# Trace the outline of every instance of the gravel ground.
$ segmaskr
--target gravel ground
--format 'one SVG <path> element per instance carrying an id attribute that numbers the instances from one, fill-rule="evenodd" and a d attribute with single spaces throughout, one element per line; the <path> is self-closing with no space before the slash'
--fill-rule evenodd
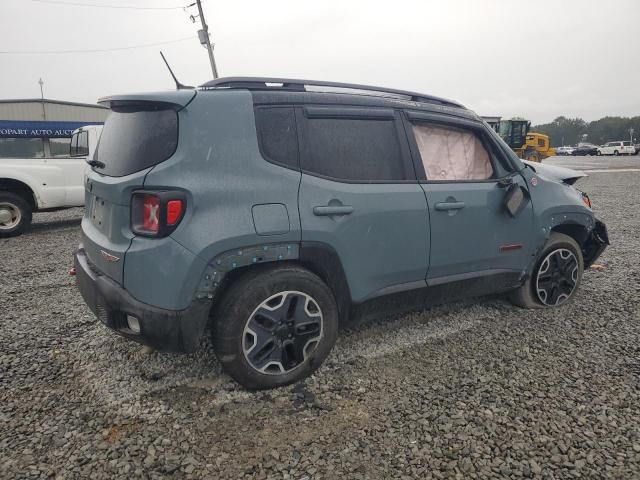
<path id="1" fill-rule="evenodd" d="M 380 478 L 544 477 L 549 478 L 640 478 L 640 192 L 640 173 L 602 173 L 580 181 L 580 186 L 592 196 L 597 214 L 608 224 L 612 243 L 599 262 L 605 268 L 587 272 L 575 302 L 562 308 L 544 312 L 519 310 L 498 297 L 462 302 L 400 317 L 365 322 L 344 331 L 327 363 L 305 383 L 268 392 L 247 393 L 222 373 L 206 340 L 198 352 L 188 356 L 148 353 L 103 328 L 91 315 L 67 273 L 79 236 L 80 209 L 36 215 L 34 229 L 23 237 L 0 240 L 0 477 L 129 478 Z"/>

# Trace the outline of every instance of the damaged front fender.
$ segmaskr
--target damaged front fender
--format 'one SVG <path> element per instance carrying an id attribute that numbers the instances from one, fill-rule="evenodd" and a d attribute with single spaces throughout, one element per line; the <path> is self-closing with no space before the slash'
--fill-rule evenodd
<path id="1" fill-rule="evenodd" d="M 592 265 L 599 257 L 608 245 L 610 244 L 607 229 L 603 222 L 596 220 L 595 225 L 581 246 L 582 250 L 585 269 Z"/>

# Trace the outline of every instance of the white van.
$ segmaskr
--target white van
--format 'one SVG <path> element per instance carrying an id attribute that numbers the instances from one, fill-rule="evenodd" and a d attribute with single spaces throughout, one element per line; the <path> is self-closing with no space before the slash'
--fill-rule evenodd
<path id="1" fill-rule="evenodd" d="M 609 142 L 602 146 L 598 148 L 598 155 L 635 155 L 635 148 L 633 144 L 629 141 L 612 141 L 614 142 Z"/>
<path id="2" fill-rule="evenodd" d="M 102 125 L 88 125 L 74 130 L 72 136 L 68 153 L 61 152 L 57 155 L 51 155 L 44 157 L 34 157 L 22 158 L 18 156 L 0 157 L 0 237 L 20 235 L 30 225 L 33 212 L 62 209 L 84 205 L 84 173 L 87 166 L 86 160 L 92 160 L 102 129 Z"/>

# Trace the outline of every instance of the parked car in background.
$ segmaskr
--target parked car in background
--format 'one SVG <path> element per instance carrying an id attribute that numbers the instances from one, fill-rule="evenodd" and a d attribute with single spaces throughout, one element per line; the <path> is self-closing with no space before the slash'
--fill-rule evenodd
<path id="1" fill-rule="evenodd" d="M 634 146 L 636 151 L 636 155 L 640 154 L 640 144 L 635 144 Z"/>
<path id="2" fill-rule="evenodd" d="M 588 155 L 597 155 L 598 151 L 598 146 L 590 144 L 583 144 L 573 149 L 573 150 L 570 155 L 576 156 L 583 155 L 581 156 Z"/>
<path id="3" fill-rule="evenodd" d="M 635 148 L 630 141 L 611 141 L 613 142 L 608 142 L 604 145 L 598 148 L 598 155 L 632 155 L 636 153 L 636 149 Z"/>
<path id="4" fill-rule="evenodd" d="M 111 108 L 94 162 L 85 182 L 87 203 L 74 268 L 80 293 L 100 321 L 123 337 L 169 351 L 191 351 L 199 347 L 201 334 L 210 330 L 214 349 L 225 371 L 249 389 L 271 388 L 302 380 L 322 364 L 337 338 L 338 326 L 354 314 L 420 308 L 456 298 L 508 291 L 514 304 L 527 308 L 555 308 L 573 299 L 583 274 L 608 244 L 605 226 L 595 218 L 588 197 L 571 185 L 584 173 L 538 164 L 524 164 L 491 127 L 459 103 L 418 93 L 359 85 L 272 78 L 219 78 L 196 89 L 106 97 L 99 102 Z"/>
<path id="5" fill-rule="evenodd" d="M 33 212 L 40 211 L 54 210 L 84 205 L 84 173 L 87 167 L 86 160 L 93 155 L 102 129 L 102 125 L 89 125 L 74 130 L 66 153 L 44 158 L 22 158 L 16 157 L 0 158 L 0 237 L 17 236 L 30 226 Z"/>
<path id="6" fill-rule="evenodd" d="M 575 147 L 567 146 L 556 147 L 556 155 L 564 156 L 569 155 L 571 155 Z"/>

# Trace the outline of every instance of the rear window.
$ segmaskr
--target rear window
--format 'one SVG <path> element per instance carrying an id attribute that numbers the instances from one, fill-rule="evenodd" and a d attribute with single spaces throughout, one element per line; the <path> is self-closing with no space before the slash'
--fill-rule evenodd
<path id="1" fill-rule="evenodd" d="M 113 109 L 106 121 L 104 127 L 94 159 L 105 164 L 103 168 L 93 167 L 96 172 L 110 176 L 124 176 L 154 166 L 172 156 L 176 149 L 178 140 L 178 123 L 177 112 L 171 109 L 155 109 L 151 107 L 144 109 L 138 107 L 120 107 Z"/>

